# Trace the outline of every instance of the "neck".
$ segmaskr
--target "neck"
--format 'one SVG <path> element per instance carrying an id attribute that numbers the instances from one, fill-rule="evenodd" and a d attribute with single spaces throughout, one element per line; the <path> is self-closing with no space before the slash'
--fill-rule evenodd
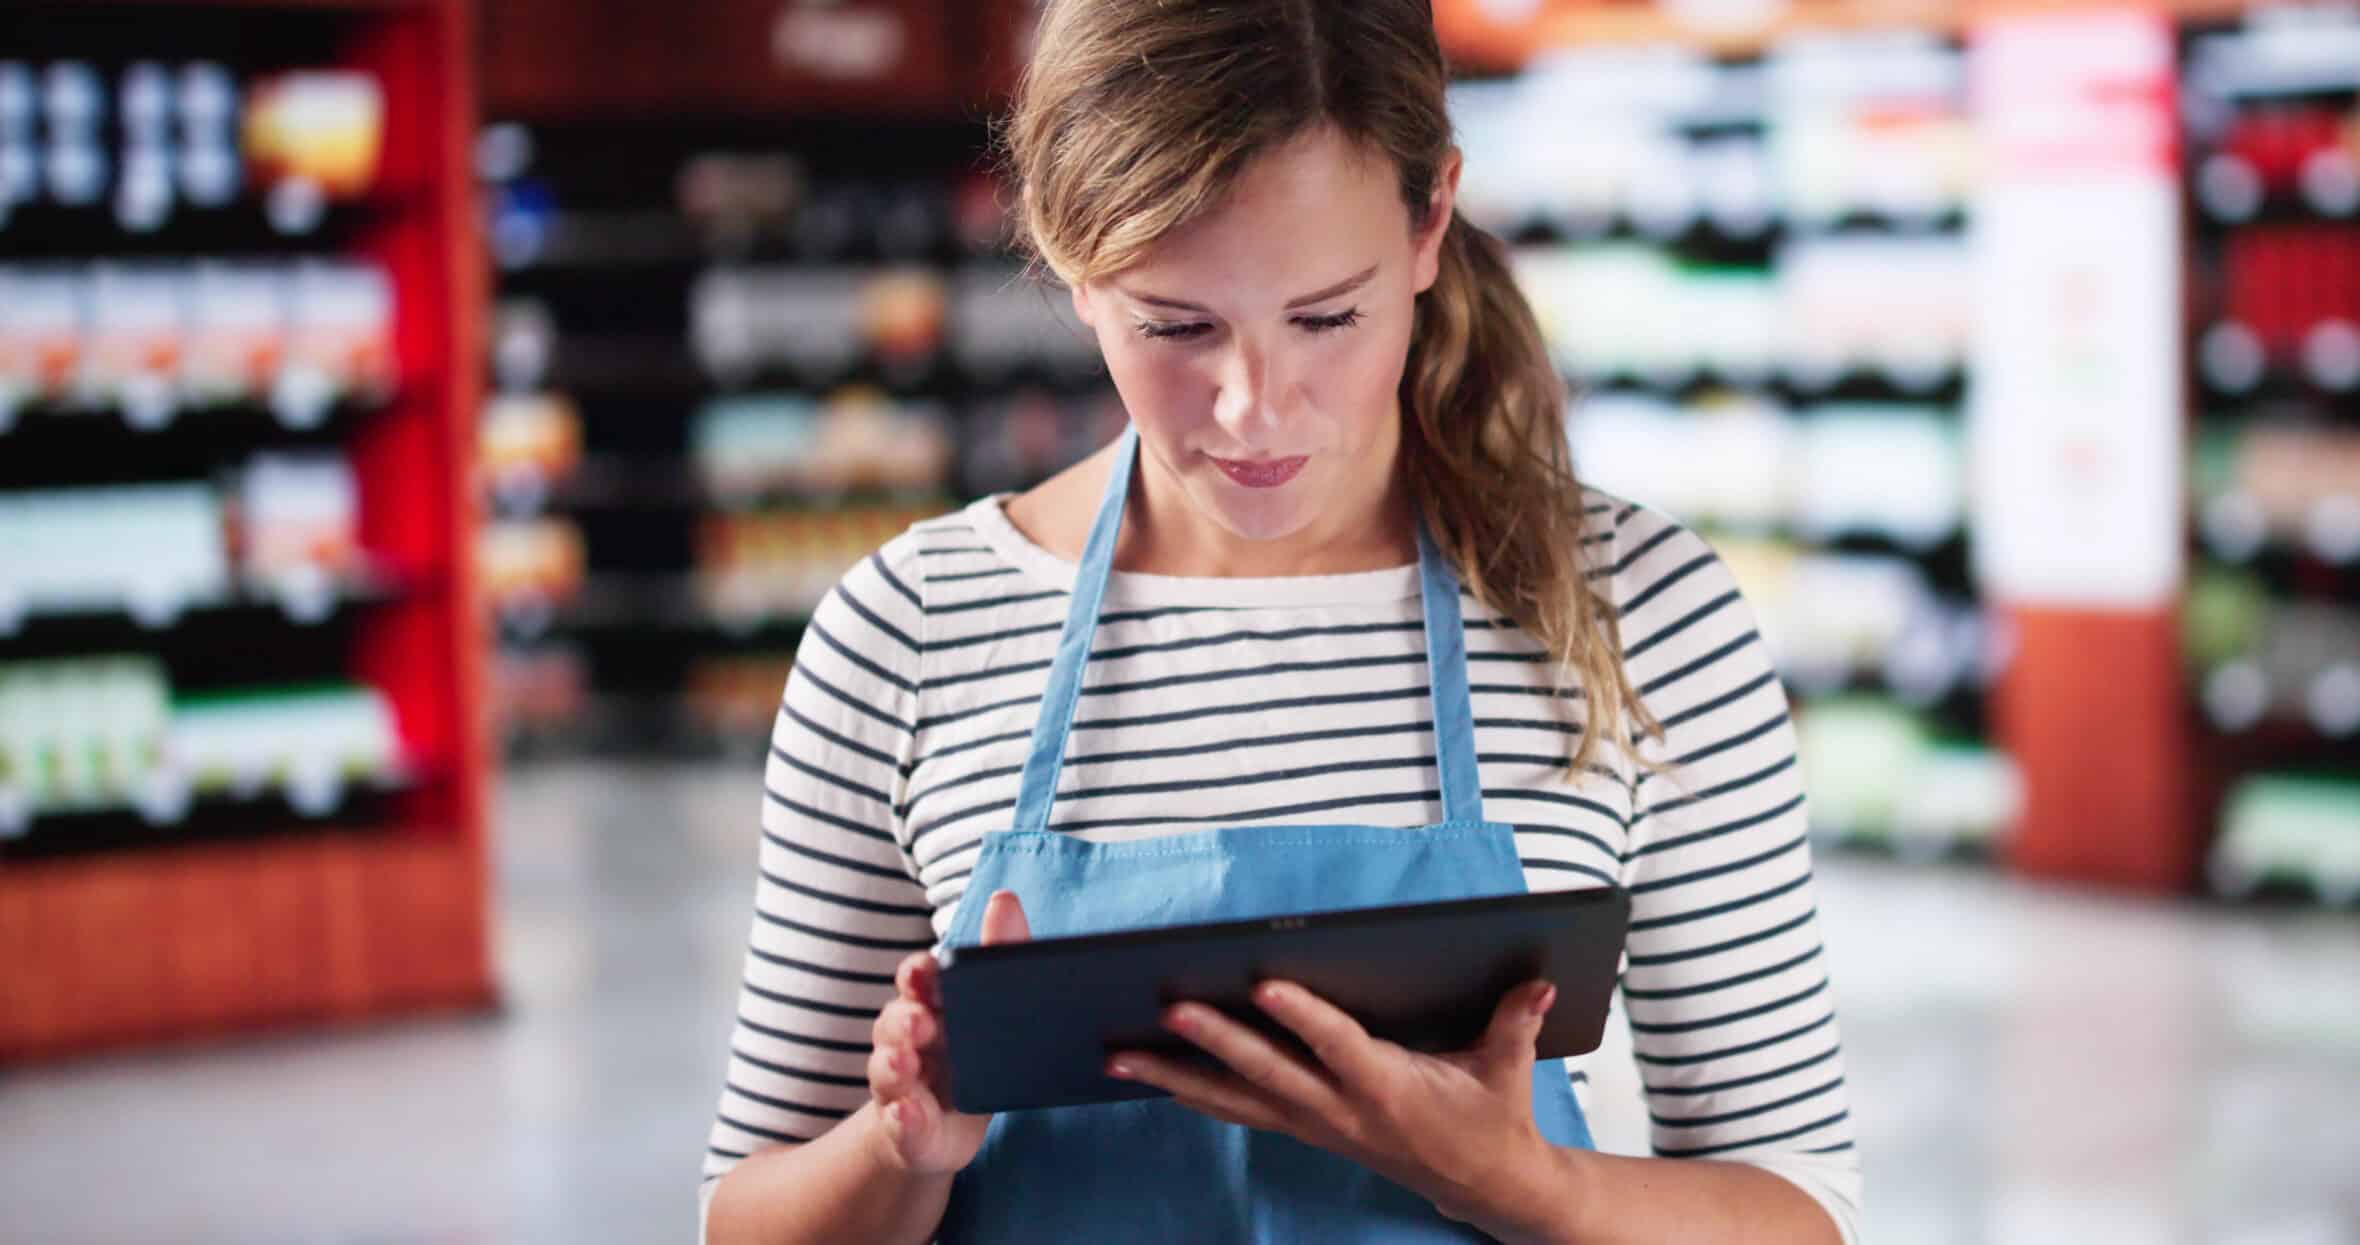
<path id="1" fill-rule="evenodd" d="M 1116 556 L 1118 570 L 1190 577 L 1255 578 L 1344 574 L 1389 569 L 1416 561 L 1415 512 L 1395 465 L 1397 453 L 1385 456 L 1385 469 L 1367 473 L 1368 487 L 1337 498 L 1300 531 L 1275 540 L 1253 540 L 1240 537 L 1192 505 L 1177 480 L 1143 447 Z"/>

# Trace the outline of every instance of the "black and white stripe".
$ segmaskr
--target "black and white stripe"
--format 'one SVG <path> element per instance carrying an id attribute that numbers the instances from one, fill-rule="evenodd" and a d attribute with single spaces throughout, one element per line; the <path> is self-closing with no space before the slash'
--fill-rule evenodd
<path id="1" fill-rule="evenodd" d="M 1731 574 L 1699 537 L 1659 513 L 1593 493 L 1587 550 L 1619 611 L 1627 670 L 1669 736 L 1647 749 L 1669 772 L 1641 773 L 1623 759 L 1574 779 L 1562 764 L 1583 717 L 1580 691 L 1553 692 L 1536 645 L 1470 599 L 1463 603 L 1486 817 L 1511 824 L 1533 890 L 1621 883 L 1634 897 L 1623 1000 L 1657 1154 L 1755 1161 L 1805 1186 L 1854 1234 L 1859 1185 L 1840 1045 L 1816 918 L 1801 780 L 1785 697 Z M 1067 606 L 1073 569 L 1022 538 L 992 499 L 912 529 L 851 571 L 816 612 L 776 723 L 761 809 L 755 913 L 726 1082 L 704 1165 L 707 1186 L 747 1153 L 813 1138 L 864 1101 L 869 1021 L 890 996 L 895 963 L 945 933 L 985 835 L 1007 828 L 1036 707 Z M 1440 820 L 1415 569 L 1407 569 L 1281 580 L 1188 580 L 1117 574 L 1110 586 L 1060 780 L 1051 828 L 1109 842 L 1237 824 L 1426 824 Z"/>

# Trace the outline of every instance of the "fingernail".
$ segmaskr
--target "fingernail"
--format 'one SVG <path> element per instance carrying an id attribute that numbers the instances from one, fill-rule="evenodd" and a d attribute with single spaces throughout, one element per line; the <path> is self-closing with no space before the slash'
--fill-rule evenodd
<path id="1" fill-rule="evenodd" d="M 1557 995 L 1557 989 L 1552 985 L 1543 992 L 1531 1008 L 1531 1015 L 1536 1018 L 1545 1016 L 1553 1005 Z"/>
<path id="2" fill-rule="evenodd" d="M 1267 1007 L 1282 1006 L 1285 1002 L 1284 988 L 1276 983 L 1263 984 L 1257 991 L 1257 999 L 1260 1005 Z"/>
<path id="3" fill-rule="evenodd" d="M 1133 1075 L 1133 1067 L 1127 1060 L 1117 1059 L 1109 1063 L 1107 1071 L 1110 1076 L 1119 1079 L 1131 1079 Z"/>

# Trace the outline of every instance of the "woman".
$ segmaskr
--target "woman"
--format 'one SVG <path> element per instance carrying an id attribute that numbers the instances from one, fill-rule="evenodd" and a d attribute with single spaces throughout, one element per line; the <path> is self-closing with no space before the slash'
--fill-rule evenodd
<path id="1" fill-rule="evenodd" d="M 1425 0 L 1062 0 L 1050 8 L 1007 136 L 1028 238 L 1096 337 L 1133 425 L 1117 443 L 1030 492 L 915 526 L 848 575 L 816 615 L 787 690 L 767 775 L 756 922 L 704 1192 L 709 1242 L 1432 1240 L 1829 1242 L 1854 1238 L 1858 1182 L 1786 703 L 1730 576 L 1699 539 L 1663 516 L 1578 487 L 1569 470 L 1560 386 L 1495 244 L 1454 215 L 1459 167 L 1444 109 L 1445 72 Z M 1635 902 L 1623 991 L 1656 1157 L 1611 1158 L 1590 1149 L 1587 1072 L 1532 1059 L 1545 986 L 1511 991 L 1478 1048 L 1434 1058 L 1372 1040 L 1339 1011 L 1280 982 L 1259 1002 L 1320 1053 L 1299 1061 L 1217 1014 L 1181 1006 L 1167 1021 L 1219 1060 L 1217 1073 L 1124 1054 L 1110 1070 L 1173 1091 L 1170 1099 L 981 1119 L 946 1110 L 932 945 L 1610 882 Z"/>

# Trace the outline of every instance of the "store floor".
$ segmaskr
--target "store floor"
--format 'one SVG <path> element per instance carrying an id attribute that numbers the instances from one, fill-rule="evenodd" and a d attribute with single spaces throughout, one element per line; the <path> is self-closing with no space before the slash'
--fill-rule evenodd
<path id="1" fill-rule="evenodd" d="M 0 1076 L 0 1240 L 31 1243 L 230 1242 L 653 1242 L 691 1239 L 697 1166 L 716 1089 L 750 901 L 757 777 L 751 765 L 533 766 L 509 775 L 500 804 L 502 1014 L 159 1055 L 113 1057 Z M 1873 1245 L 2360 1244 L 2360 917 L 2299 910 L 2247 911 L 2110 899 L 2010 883 L 1978 871 L 1827 856 L 1821 887 L 1869 1179 Z"/>

